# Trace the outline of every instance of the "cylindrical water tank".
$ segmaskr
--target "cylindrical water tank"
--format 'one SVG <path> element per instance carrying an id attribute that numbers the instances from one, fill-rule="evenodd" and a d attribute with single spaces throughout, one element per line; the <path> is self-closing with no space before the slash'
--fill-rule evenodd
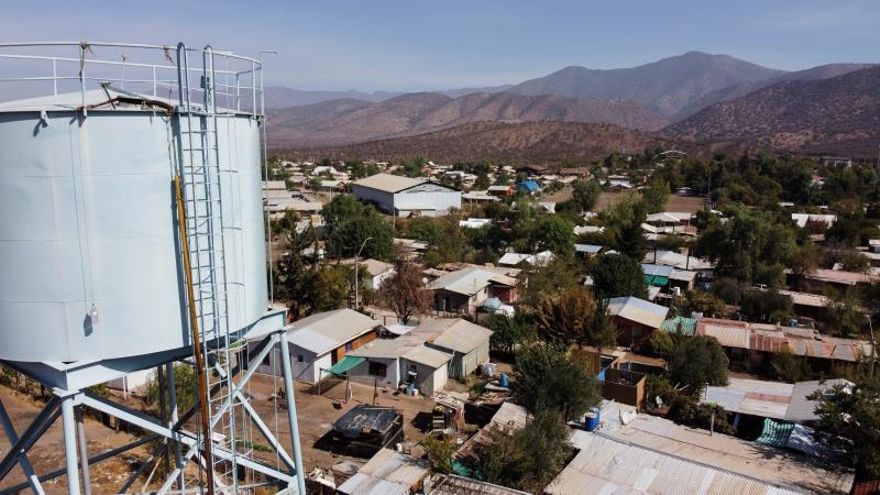
<path id="1" fill-rule="evenodd" d="M 66 99 L 62 96 L 0 104 L 0 244 L 0 359 L 31 362 L 64 362 L 110 359 L 177 349 L 191 344 L 185 320 L 183 274 L 178 257 L 172 177 L 176 174 L 173 116 L 155 107 L 131 105 L 89 110 L 85 118 L 77 108 L 83 95 L 76 93 Z M 218 118 L 217 136 L 221 169 L 224 251 L 230 331 L 248 327 L 266 312 L 267 299 L 263 217 L 260 190 L 260 142 L 258 121 L 246 113 Z M 103 92 L 87 92 L 88 100 L 107 101 Z"/>

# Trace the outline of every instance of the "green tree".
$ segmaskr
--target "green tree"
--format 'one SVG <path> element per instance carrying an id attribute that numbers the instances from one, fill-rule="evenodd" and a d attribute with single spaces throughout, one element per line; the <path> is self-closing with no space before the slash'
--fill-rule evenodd
<path id="1" fill-rule="evenodd" d="M 807 380 L 811 378 L 812 372 L 808 362 L 803 356 L 798 356 L 787 351 L 773 354 L 769 362 L 769 371 L 771 376 L 775 379 L 790 383 L 794 383 Z"/>
<path id="2" fill-rule="evenodd" d="M 670 186 L 667 181 L 659 178 L 656 179 L 652 178 L 652 180 L 648 182 L 647 186 L 643 191 L 643 195 L 648 211 L 653 213 L 658 212 L 663 210 L 670 194 Z"/>
<path id="3" fill-rule="evenodd" d="M 525 273 L 528 283 L 520 299 L 522 303 L 535 307 L 546 295 L 559 292 L 571 287 L 579 285 L 580 279 L 579 270 L 572 258 L 557 257 L 544 266 L 526 266 Z"/>
<path id="4" fill-rule="evenodd" d="M 631 258 L 636 261 L 640 261 L 644 258 L 646 251 L 646 242 L 641 224 L 633 223 L 628 223 L 619 227 L 615 239 L 615 246 L 618 252 Z"/>
<path id="5" fill-rule="evenodd" d="M 337 257 L 351 257 L 357 254 L 363 244 L 362 258 L 375 258 L 385 260 L 394 259 L 393 227 L 377 213 L 372 212 L 343 221 L 331 231 L 327 244 L 327 251 L 330 256 Z"/>
<path id="6" fill-rule="evenodd" d="M 296 233 L 295 229 L 285 233 L 285 246 L 286 252 L 274 266 L 274 281 L 275 297 L 280 300 L 286 301 L 294 317 L 299 317 L 310 304 L 307 296 L 315 280 L 317 258 L 313 256 L 307 256 L 303 252 L 317 240 L 316 233 L 311 227 L 302 233 Z"/>
<path id="7" fill-rule="evenodd" d="M 544 411 L 555 411 L 563 414 L 565 418 L 573 418 L 582 415 L 591 407 L 597 404 L 601 398 L 596 381 L 585 361 L 580 358 L 571 358 L 564 348 L 539 342 L 523 348 L 517 353 L 515 365 L 516 379 L 513 394 L 515 401 L 533 413 Z"/>
<path id="8" fill-rule="evenodd" d="M 514 353 L 517 348 L 535 341 L 537 338 L 537 332 L 534 325 L 523 312 L 517 312 L 512 318 L 501 314 L 493 314 L 488 317 L 485 323 L 486 327 L 493 331 L 490 342 L 492 349 L 510 354 Z"/>
<path id="9" fill-rule="evenodd" d="M 573 231 L 574 225 L 568 220 L 560 216 L 554 215 L 549 215 L 542 218 L 534 234 L 537 239 L 536 243 L 540 249 L 549 250 L 558 256 L 566 257 L 574 255 L 574 250 L 575 236 Z"/>
<path id="10" fill-rule="evenodd" d="M 785 322 L 793 316 L 793 303 L 791 297 L 774 290 L 748 289 L 742 292 L 740 299 L 740 310 L 745 319 L 752 321 L 775 323 L 778 322 Z"/>
<path id="11" fill-rule="evenodd" d="M 490 185 L 490 181 L 487 174 L 484 172 L 477 173 L 477 177 L 474 183 L 473 189 L 482 191 L 487 190 Z"/>
<path id="12" fill-rule="evenodd" d="M 422 441 L 422 445 L 427 454 L 431 472 L 437 474 L 448 474 L 452 473 L 453 467 L 453 454 L 456 450 L 456 446 L 452 441 L 444 439 L 439 439 L 429 435 Z"/>
<path id="13" fill-rule="evenodd" d="M 493 441 L 478 450 L 478 470 L 481 477 L 490 483 L 535 493 L 543 493 L 544 488 L 558 475 L 570 460 L 573 450 L 568 440 L 570 430 L 559 413 L 549 411 L 545 411 L 535 415 L 524 428 L 513 430 L 508 426 L 499 427 L 493 426 L 489 433 Z"/>
<path id="14" fill-rule="evenodd" d="M 688 291 L 681 302 L 681 313 L 687 316 L 693 312 L 698 312 L 708 317 L 718 317 L 722 316 L 725 310 L 725 304 L 723 300 L 711 293 L 697 289 L 697 290 Z"/>
<path id="15" fill-rule="evenodd" d="M 317 271 L 313 283 L 308 290 L 311 303 L 311 312 L 323 312 L 345 307 L 352 281 L 351 268 L 347 266 L 325 265 Z"/>
<path id="16" fill-rule="evenodd" d="M 604 347 L 613 346 L 616 342 L 617 337 L 619 332 L 608 309 L 608 301 L 605 299 L 600 299 L 596 301 L 596 306 L 588 324 L 586 344 L 597 347 L 600 354 Z"/>
<path id="17" fill-rule="evenodd" d="M 841 294 L 837 293 L 832 294 L 828 303 L 822 316 L 822 322 L 826 333 L 842 337 L 856 337 L 861 335 L 867 323 L 866 315 L 861 312 L 855 291 L 851 290 Z"/>
<path id="18" fill-rule="evenodd" d="M 643 298 L 647 298 L 647 288 L 640 264 L 631 258 L 618 254 L 600 255 L 596 258 L 590 271 L 594 284 L 594 288 L 597 298 L 607 298 L 625 296 L 633 296 Z"/>
<path id="19" fill-rule="evenodd" d="M 877 479 L 880 475 L 880 410 L 877 406 L 880 401 L 880 379 L 871 375 L 866 375 L 858 378 L 853 386 L 837 385 L 826 391 L 818 391 L 808 398 L 818 401 L 815 412 L 819 419 L 815 426 L 816 438 L 832 450 L 842 452 L 845 463 L 855 468 L 858 477 L 865 479 Z"/>
<path id="20" fill-rule="evenodd" d="M 597 180 L 589 180 L 577 179 L 572 184 L 572 199 L 577 206 L 582 212 L 589 211 L 595 206 L 601 194 L 602 190 L 601 186 Z"/>
<path id="21" fill-rule="evenodd" d="M 346 221 L 363 216 L 367 207 L 356 199 L 353 195 L 345 194 L 341 194 L 336 196 L 327 204 L 321 209 L 321 215 L 324 219 L 327 225 L 328 232 L 332 232 L 337 227 Z"/>
<path id="22" fill-rule="evenodd" d="M 726 385 L 728 381 L 727 372 L 729 361 L 718 341 L 714 337 L 695 336 L 681 340 L 672 352 L 668 362 L 670 376 L 674 381 L 686 385 L 693 394 L 699 393 L 706 384 L 713 385 Z"/>
<path id="23" fill-rule="evenodd" d="M 197 379 L 195 370 L 192 365 L 182 364 L 174 364 L 175 390 L 178 409 L 184 411 L 194 406 L 196 401 Z M 147 383 L 144 396 L 144 400 L 147 405 L 152 408 L 157 408 L 161 402 L 160 395 L 166 394 L 166 405 L 168 400 L 167 397 L 167 382 L 162 384 L 165 386 L 160 388 L 158 377 L 154 375 Z"/>

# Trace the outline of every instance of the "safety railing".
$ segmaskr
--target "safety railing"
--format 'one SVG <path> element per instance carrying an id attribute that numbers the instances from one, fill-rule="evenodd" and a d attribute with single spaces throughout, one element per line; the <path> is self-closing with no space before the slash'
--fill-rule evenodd
<path id="1" fill-rule="evenodd" d="M 201 63 L 205 49 L 185 47 L 186 51 L 197 56 L 190 57 L 196 64 L 179 71 L 176 55 L 179 46 L 93 42 L 77 42 L 50 42 L 0 43 L 0 103 L 22 99 L 79 94 L 82 105 L 86 104 L 87 92 L 107 86 L 151 98 L 165 98 L 174 103 L 179 101 L 180 78 L 187 77 L 196 84 L 190 84 L 190 101 L 203 101 L 205 82 L 200 80 L 204 73 Z M 213 85 L 216 104 L 219 110 L 264 115 L 264 108 L 262 64 L 259 60 L 213 49 Z"/>

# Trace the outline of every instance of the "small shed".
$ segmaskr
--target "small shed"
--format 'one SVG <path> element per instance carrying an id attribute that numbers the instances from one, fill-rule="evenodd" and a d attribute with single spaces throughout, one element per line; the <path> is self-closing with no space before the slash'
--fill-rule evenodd
<path id="1" fill-rule="evenodd" d="M 431 319 L 419 326 L 419 330 L 425 332 L 432 333 L 436 336 L 428 339 L 425 345 L 453 355 L 450 365 L 449 376 L 461 380 L 478 369 L 481 364 L 489 361 L 489 348 L 490 338 L 493 332 L 489 329 L 460 318 L 453 319 Z"/>

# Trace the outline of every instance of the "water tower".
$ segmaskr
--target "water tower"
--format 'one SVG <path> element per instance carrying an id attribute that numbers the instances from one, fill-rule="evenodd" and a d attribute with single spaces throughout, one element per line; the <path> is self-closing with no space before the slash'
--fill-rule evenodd
<path id="1" fill-rule="evenodd" d="M 13 448 L 0 461 L 0 483 L 17 464 L 29 479 L 20 488 L 43 494 L 41 482 L 66 474 L 70 494 L 90 493 L 89 466 L 151 441 L 174 453 L 173 469 L 157 493 L 192 491 L 184 476 L 190 460 L 198 466 L 203 491 L 245 492 L 261 484 L 304 494 L 293 385 L 288 352 L 282 352 L 286 405 L 294 454 L 290 456 L 257 413 L 245 391 L 256 367 L 276 346 L 287 349 L 284 310 L 269 310 L 266 275 L 265 224 L 260 187 L 264 154 L 262 61 L 206 48 L 77 42 L 0 44 L 0 95 L 13 101 L 0 102 L 0 327 L 0 361 L 52 389 L 53 397 L 25 431 L 16 431 L 0 402 L 0 425 Z M 151 417 L 88 391 L 88 387 L 153 368 L 165 382 L 163 418 Z M 88 458 L 81 411 L 93 409 L 141 429 L 147 436 L 113 451 Z M 66 468 L 53 473 L 35 473 L 27 452 L 60 416 L 64 432 Z M 187 411 L 177 411 L 174 362 L 193 367 L 198 384 L 196 405 Z M 278 453 L 279 467 L 260 461 L 252 454 L 254 430 Z"/>

